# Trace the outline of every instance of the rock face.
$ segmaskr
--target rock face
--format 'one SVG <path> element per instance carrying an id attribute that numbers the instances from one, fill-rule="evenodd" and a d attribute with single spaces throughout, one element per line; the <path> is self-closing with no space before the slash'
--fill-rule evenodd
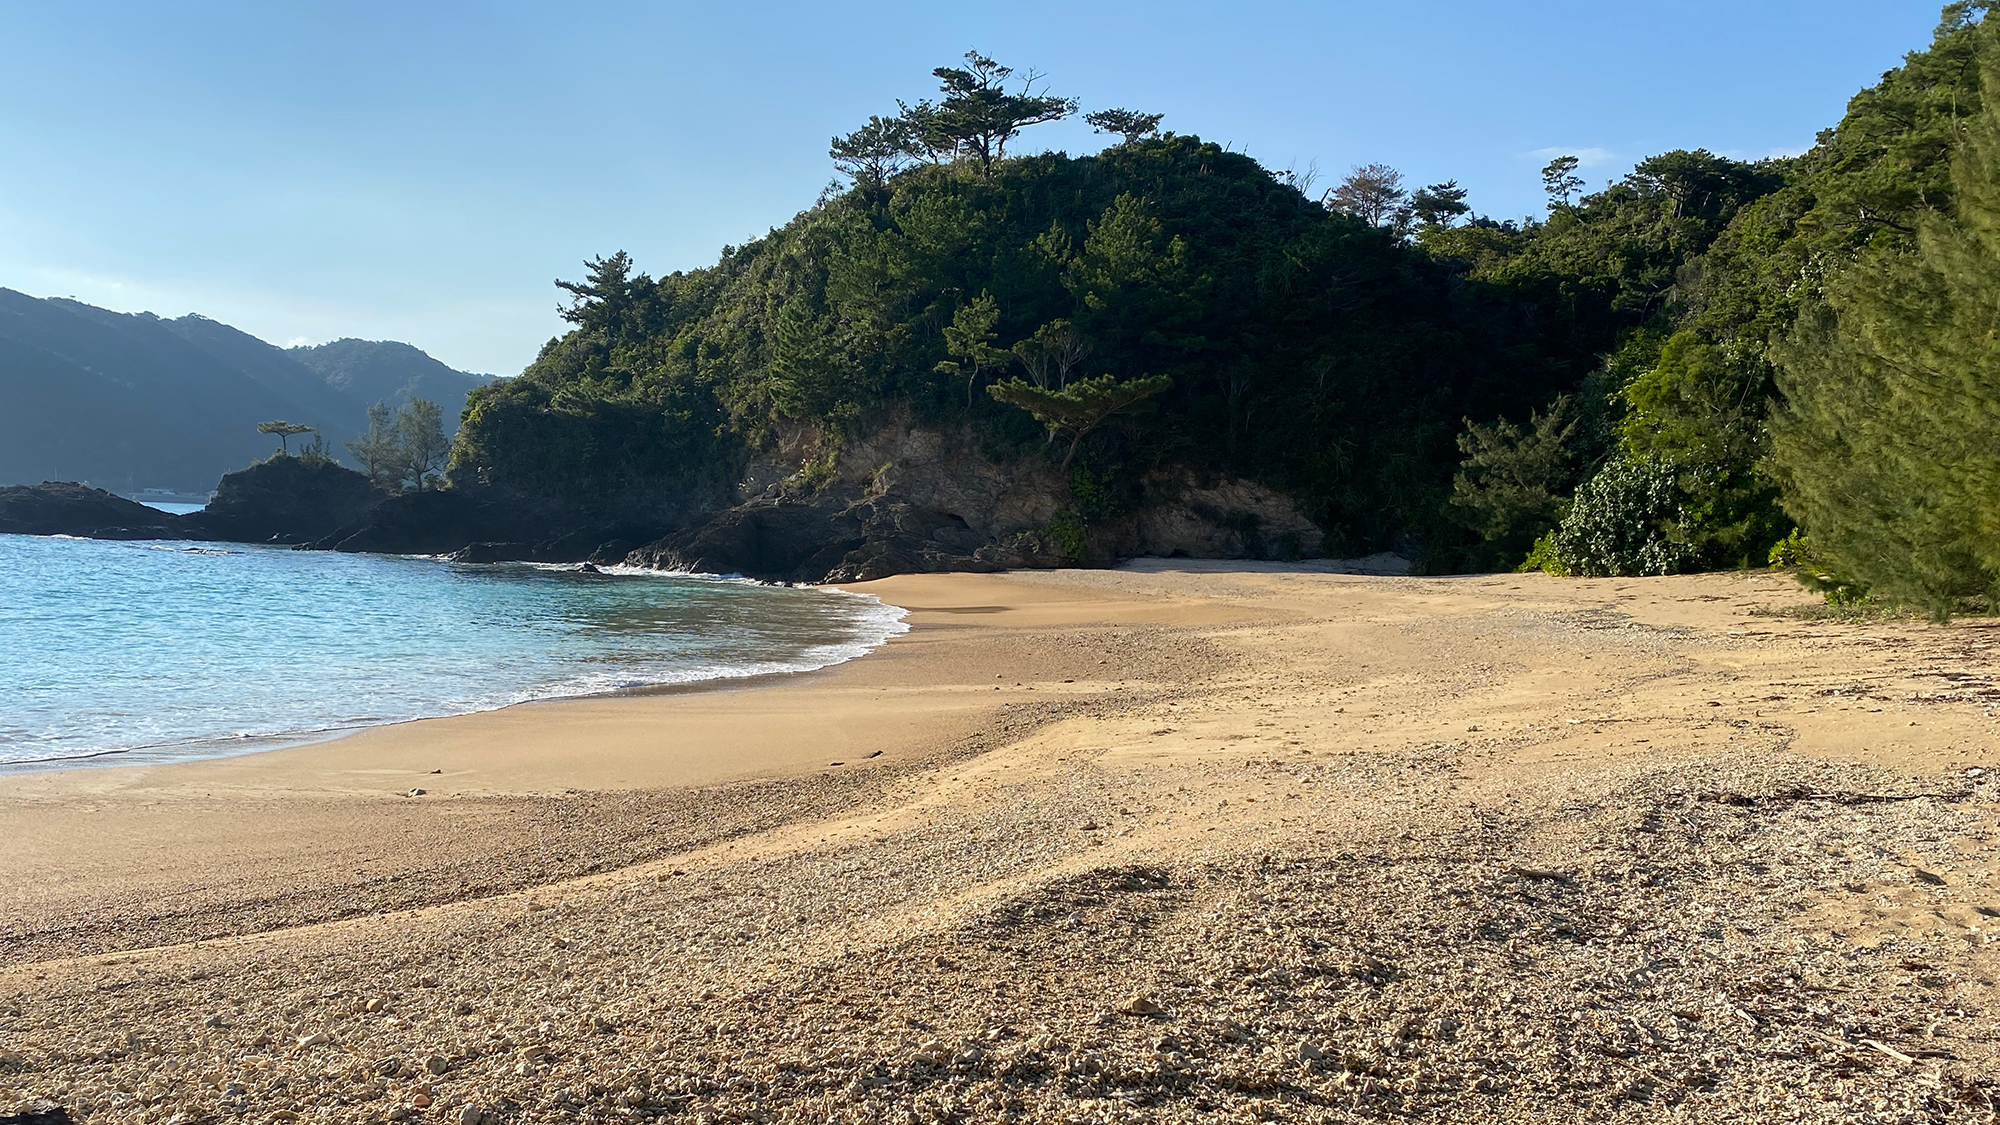
<path id="1" fill-rule="evenodd" d="M 63 535 L 107 539 L 185 538 L 172 515 L 101 490 L 73 482 L 44 482 L 38 485 L 0 487 L 0 533 L 35 535 Z"/>
<path id="2" fill-rule="evenodd" d="M 894 494 L 848 500 L 838 494 L 802 502 L 779 496 L 759 498 L 720 513 L 698 525 L 631 553 L 627 561 L 634 565 L 670 570 L 739 575 L 773 581 L 861 581 L 895 574 L 957 571 L 990 572 L 1013 568 L 1077 565 L 1033 534 L 1019 533 L 1002 542 L 974 530 L 961 516 L 917 505 Z"/>
<path id="3" fill-rule="evenodd" d="M 1149 478 L 1145 487 L 1152 501 L 1108 531 L 1109 546 L 1116 554 L 1173 557 L 1298 559 L 1319 556 L 1324 531 L 1304 516 L 1289 497 L 1254 482 L 1234 478 L 1204 484 L 1185 472 Z"/>
<path id="4" fill-rule="evenodd" d="M 188 536 L 234 542 L 298 544 L 318 539 L 340 527 L 354 523 L 388 499 L 365 475 L 329 461 L 287 456 L 277 456 L 221 477 L 214 497 L 205 508 L 180 519 Z"/>
<path id="5" fill-rule="evenodd" d="M 972 434 L 912 427 L 897 417 L 844 449 L 832 480 L 810 488 L 780 460 L 754 461 L 744 475 L 744 501 L 630 554 L 632 565 L 790 581 L 860 581 L 894 574 L 1107 565 L 1117 558 L 1144 555 L 1226 558 L 1301 558 L 1318 556 L 1323 533 L 1287 496 L 1253 482 L 1231 479 L 1204 481 L 1184 471 L 1158 473 L 1141 482 L 1136 493 L 1122 498 L 1118 513 L 1086 523 L 1066 517 L 1072 503 L 1067 483 L 1045 457 L 995 461 L 982 454 Z"/>

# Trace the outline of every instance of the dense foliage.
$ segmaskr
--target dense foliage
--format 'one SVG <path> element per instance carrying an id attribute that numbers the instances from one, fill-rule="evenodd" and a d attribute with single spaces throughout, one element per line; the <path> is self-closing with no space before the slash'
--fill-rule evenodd
<path id="1" fill-rule="evenodd" d="M 933 422 L 973 425 L 997 454 L 1042 450 L 1042 425 L 980 388 L 1017 381 L 1058 393 L 1076 379 L 1157 380 L 1151 409 L 1092 422 L 1082 447 L 1111 491 L 1163 463 L 1252 476 L 1299 494 L 1332 533 L 1329 550 L 1366 551 L 1412 539 L 1452 546 L 1465 534 L 1444 516 L 1461 418 L 1524 411 L 1574 380 L 1580 357 L 1548 351 L 1564 334 L 1525 320 L 1394 232 L 1327 209 L 1246 157 L 1191 137 L 1139 135 L 1093 156 L 1043 155 L 921 163 L 876 180 L 864 169 L 852 187 L 709 268 L 655 279 L 635 273 L 623 254 L 593 263 L 588 281 L 572 284 L 574 332 L 550 344 L 524 375 L 474 396 L 453 458 L 453 473 L 533 491 L 611 495 L 639 487 L 696 487 L 749 451 L 783 446 L 809 460 L 897 406 Z M 1068 442 L 1045 447 L 1053 459 L 1069 454 Z"/>
<path id="2" fill-rule="evenodd" d="M 1777 350 L 1784 403 L 1773 419 L 1774 464 L 1784 484 L 1787 507 L 1808 527 L 1814 562 L 1848 581 L 1945 615 L 1968 603 L 1989 604 L 2000 583 L 2000 323 L 2000 64 L 2000 44 L 1989 37 L 1981 54 L 1985 110 L 1965 124 L 1950 161 L 1950 204 L 1924 208 L 1898 237 L 1875 240 L 1806 298 L 1799 320 Z"/>
<path id="3" fill-rule="evenodd" d="M 1987 462 L 1967 451 L 1990 448 L 1982 319 L 1992 307 L 1995 147 L 1964 130 L 1980 113 L 1984 2 L 1948 5 L 1933 42 L 1852 100 L 1843 119 L 1801 156 L 1744 162 L 1697 150 L 1662 153 L 1595 193 L 1566 156 L 1544 170 L 1548 218 L 1516 224 L 1476 216 L 1456 182 L 1406 190 L 1394 169 L 1366 164 L 1318 199 L 1297 178 L 1193 137 L 1158 133 L 1159 115 L 1104 109 L 1087 120 L 1118 140 L 1097 155 L 1008 154 L 1021 129 L 1077 109 L 982 55 L 936 71 L 942 94 L 834 140 L 831 154 L 852 185 L 711 267 L 652 279 L 621 254 L 593 261 L 566 314 L 575 325 L 519 377 L 475 394 L 452 456 L 452 474 L 538 493 L 600 497 L 719 487 L 760 450 L 826 467 L 848 437 L 894 415 L 973 428 L 991 456 L 1044 455 L 1072 469 L 1075 521 L 1099 518 L 1147 472 L 1165 466 L 1251 477 L 1299 496 L 1337 553 L 1403 548 L 1431 569 L 1532 565 L 1572 574 L 1660 573 L 1812 555 L 1827 582 L 1937 602 L 1989 590 L 1995 565 Z M 1911 342 L 1940 323 L 1951 336 L 1920 348 Z"/>
<path id="4" fill-rule="evenodd" d="M 1780 356 L 1805 360 L 1804 339 L 1823 340 L 1827 291 L 1840 291 L 1857 261 L 1905 252 L 1955 195 L 1951 163 L 1966 119 L 1980 110 L 1977 57 L 1985 38 L 1982 2 L 1948 5 L 1933 43 L 1854 98 L 1841 122 L 1800 157 L 1745 164 L 1701 153 L 1672 153 L 1643 162 L 1624 181 L 1572 205 L 1553 194 L 1571 168 L 1550 167 L 1552 209 L 1548 221 L 1516 232 L 1471 226 L 1421 235 L 1429 246 L 1472 262 L 1471 275 L 1556 304 L 1579 332 L 1615 335 L 1600 365 L 1577 387 L 1577 399 L 1597 423 L 1581 425 L 1566 448 L 1607 486 L 1581 488 L 1559 511 L 1541 507 L 1501 531 L 1512 550 L 1537 522 L 1548 534 L 1531 554 L 1534 564 L 1577 574 L 1642 572 L 1762 563 L 1803 522 L 1812 541 L 1840 507 L 1864 501 L 1862 493 L 1808 499 L 1817 472 L 1773 461 L 1771 411 L 1816 410 L 1800 400 L 1808 376 L 1779 382 Z M 1460 507 L 1476 516 L 1496 505 L 1479 503 L 1483 465 L 1509 453 L 1482 447 L 1459 471 Z M 1671 496 L 1635 506 L 1635 481 L 1657 479 L 1671 477 Z M 1884 428 L 1906 427 L 1913 418 L 1893 409 L 1878 416 Z M 1577 532 L 1637 519 L 1615 536 Z M 1849 447 L 1849 457 L 1873 457 L 1873 448 Z M 1843 378 L 1826 373 L 1814 385 L 1832 387 Z M 1543 452 L 1526 460 L 1556 464 Z"/>

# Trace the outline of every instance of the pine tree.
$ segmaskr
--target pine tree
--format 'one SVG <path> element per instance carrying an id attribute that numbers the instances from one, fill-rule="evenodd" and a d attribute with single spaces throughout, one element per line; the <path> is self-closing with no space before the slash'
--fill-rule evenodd
<path id="1" fill-rule="evenodd" d="M 1808 304 L 1788 338 L 1776 350 L 1784 405 L 1772 417 L 1772 460 L 1784 486 L 1785 508 L 1805 527 L 1814 549 L 1842 575 L 1894 600 L 1918 603 L 1942 618 L 1969 597 L 1993 594 L 2000 585 L 2000 348 L 2000 128 L 2000 41 L 1981 27 L 1982 112 L 1968 121 L 1952 160 L 1953 212 L 1920 215 L 1911 240 L 1866 249 L 1852 266 L 1827 278 L 1822 296 Z"/>

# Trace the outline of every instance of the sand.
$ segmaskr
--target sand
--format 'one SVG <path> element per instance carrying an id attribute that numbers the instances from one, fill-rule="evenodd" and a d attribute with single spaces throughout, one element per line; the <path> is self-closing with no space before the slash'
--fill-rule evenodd
<path id="1" fill-rule="evenodd" d="M 385 727 L 327 743 L 218 761 L 0 777 L 0 1112 L 61 1104 L 80 1120 L 1240 1120 L 1993 1120 L 1996 1080 L 2000 833 L 1991 624 L 1815 621 L 1769 613 L 1811 599 L 1776 574 L 1566 582 L 1541 575 L 1380 579 L 1274 565 L 1144 562 L 1113 571 L 904 577 L 853 586 L 911 610 L 912 633 L 839 668 L 718 689 L 596 698 Z"/>

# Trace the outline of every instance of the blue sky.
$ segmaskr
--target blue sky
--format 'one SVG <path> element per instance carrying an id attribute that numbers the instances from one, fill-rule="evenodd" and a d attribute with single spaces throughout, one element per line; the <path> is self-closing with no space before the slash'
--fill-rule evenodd
<path id="1" fill-rule="evenodd" d="M 1512 218 L 1540 210 L 1539 168 L 1557 151 L 1581 154 L 1593 189 L 1652 152 L 1695 146 L 1745 158 L 1801 150 L 1838 118 L 1848 97 L 1930 39 L 1939 0 L 1685 0 L 1681 2 L 1185 3 L 392 3 L 0 3 L 0 286 L 169 316 L 196 310 L 279 343 L 353 336 L 409 340 L 459 368 L 511 375 L 556 331 L 554 278 L 579 276 L 581 258 L 625 248 L 652 274 L 699 266 L 808 206 L 831 177 L 827 137 L 934 90 L 929 71 L 975 46 L 1097 109 L 1116 105 L 1166 113 L 1165 127 L 1225 144 L 1274 168 L 1317 168 L 1325 185 L 1359 162 L 1389 162 L 1415 184 L 1457 178 L 1481 212 Z M 1025 147 L 1093 151 L 1103 140 L 1067 121 L 1025 134 Z"/>

